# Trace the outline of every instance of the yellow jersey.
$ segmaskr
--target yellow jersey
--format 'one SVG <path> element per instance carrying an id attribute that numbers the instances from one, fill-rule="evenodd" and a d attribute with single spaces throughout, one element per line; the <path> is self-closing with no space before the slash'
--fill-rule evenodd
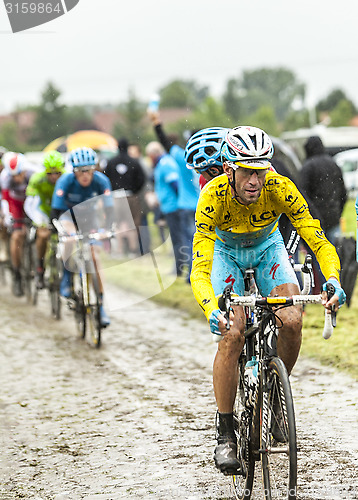
<path id="1" fill-rule="evenodd" d="M 285 213 L 299 234 L 308 244 L 316 256 L 325 278 L 334 277 L 339 281 L 340 263 L 335 248 L 326 238 L 319 221 L 311 216 L 305 199 L 291 180 L 275 172 L 269 171 L 266 176 L 264 185 L 260 196 L 256 202 L 248 205 L 243 205 L 233 198 L 231 189 L 226 174 L 218 176 L 205 185 L 200 195 L 196 212 L 196 230 L 193 241 L 193 265 L 191 275 L 191 283 L 195 297 L 208 319 L 211 313 L 219 307 L 210 279 L 213 259 L 215 241 L 217 237 L 227 246 L 252 247 L 264 241 L 278 226 L 278 220 L 281 214 Z"/>

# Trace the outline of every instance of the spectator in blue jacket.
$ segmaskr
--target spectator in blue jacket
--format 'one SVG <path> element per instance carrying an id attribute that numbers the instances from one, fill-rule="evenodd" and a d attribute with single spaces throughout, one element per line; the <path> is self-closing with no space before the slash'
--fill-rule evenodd
<path id="1" fill-rule="evenodd" d="M 163 130 L 160 118 L 159 112 L 155 111 L 149 111 L 148 115 L 154 127 L 158 139 L 168 153 L 174 158 L 178 165 L 180 174 L 178 188 L 178 206 L 183 245 L 182 249 L 183 259 L 188 268 L 188 281 L 191 272 L 192 254 L 192 242 L 195 229 L 195 212 L 200 192 L 199 179 L 193 170 L 189 170 L 186 166 L 184 155 L 184 149 L 176 144 L 176 138 L 173 136 L 167 136 Z"/>
<path id="2" fill-rule="evenodd" d="M 153 141 L 148 144 L 146 148 L 146 155 L 153 161 L 154 175 L 154 190 L 159 202 L 161 212 L 164 216 L 168 226 L 174 252 L 176 271 L 177 275 L 181 277 L 183 269 L 182 238 L 179 209 L 178 208 L 179 188 L 179 168 L 173 157 L 165 152 L 164 148 L 159 142 Z"/>

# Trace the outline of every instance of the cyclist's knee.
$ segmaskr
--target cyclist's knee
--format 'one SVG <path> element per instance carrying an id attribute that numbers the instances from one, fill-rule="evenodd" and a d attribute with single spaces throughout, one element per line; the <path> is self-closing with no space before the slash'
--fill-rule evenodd
<path id="1" fill-rule="evenodd" d="M 244 318 L 242 312 L 238 308 L 234 308 L 234 316 L 232 319 L 232 324 L 229 331 L 225 335 L 223 339 L 220 342 L 219 346 L 223 349 L 229 349 L 233 351 L 241 351 L 244 343 L 244 329 L 245 323 Z"/>
<path id="2" fill-rule="evenodd" d="M 285 336 L 289 335 L 293 337 L 301 335 L 302 325 L 302 313 L 301 308 L 290 307 L 292 308 L 288 308 L 281 312 L 280 316 L 283 323 L 282 332 L 285 332 Z"/>

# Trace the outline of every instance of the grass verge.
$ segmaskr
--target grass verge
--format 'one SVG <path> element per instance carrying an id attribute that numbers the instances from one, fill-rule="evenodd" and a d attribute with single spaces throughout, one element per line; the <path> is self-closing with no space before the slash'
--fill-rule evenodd
<path id="1" fill-rule="evenodd" d="M 184 311 L 189 317 L 207 322 L 193 295 L 190 285 L 180 278 L 174 279 L 172 272 L 173 264 L 164 247 L 153 262 L 152 257 L 131 260 L 127 262 L 110 259 L 108 256 L 104 256 L 105 280 L 126 290 L 138 293 L 162 305 Z M 323 307 L 316 305 L 306 306 L 303 322 L 303 337 L 301 354 L 317 359 L 324 364 L 332 366 L 344 371 L 358 381 L 358 331 L 357 327 L 358 309 L 358 287 L 356 287 L 351 303 L 350 309 L 345 305 L 341 308 L 337 317 L 337 324 L 332 337 L 328 341 L 322 338 L 324 319 Z"/>

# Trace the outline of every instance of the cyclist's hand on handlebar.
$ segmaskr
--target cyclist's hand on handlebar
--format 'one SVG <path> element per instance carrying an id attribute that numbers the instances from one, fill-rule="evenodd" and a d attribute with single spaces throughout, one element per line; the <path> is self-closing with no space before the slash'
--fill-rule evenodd
<path id="1" fill-rule="evenodd" d="M 224 336 L 227 331 L 226 324 L 227 326 L 227 321 L 223 313 L 220 309 L 217 309 L 212 312 L 209 319 L 209 323 L 211 332 L 215 335 L 220 336 Z M 233 318 L 233 314 L 231 311 L 230 313 L 230 326 L 232 323 Z"/>
<path id="2" fill-rule="evenodd" d="M 346 295 L 340 284 L 337 279 L 333 278 L 329 278 L 326 283 L 322 286 L 323 293 L 322 294 L 322 303 L 326 309 L 331 310 L 333 305 L 333 311 L 337 311 L 339 307 L 345 303 L 346 299 Z M 327 288 L 328 284 L 333 285 L 334 289 L 334 294 L 328 301 Z"/>

